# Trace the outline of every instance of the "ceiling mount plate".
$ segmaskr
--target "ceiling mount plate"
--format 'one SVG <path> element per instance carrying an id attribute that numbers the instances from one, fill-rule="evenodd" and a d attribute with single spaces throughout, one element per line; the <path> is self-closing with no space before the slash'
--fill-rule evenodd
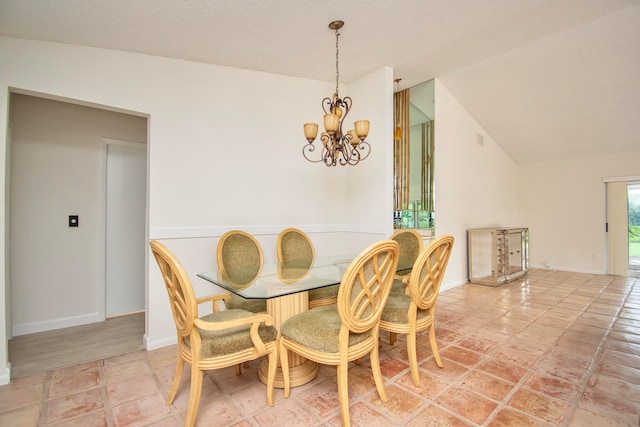
<path id="1" fill-rule="evenodd" d="M 339 20 L 335 21 L 334 21 L 329 24 L 329 28 L 333 30 L 337 30 L 341 29 L 344 25 L 344 22 Z"/>

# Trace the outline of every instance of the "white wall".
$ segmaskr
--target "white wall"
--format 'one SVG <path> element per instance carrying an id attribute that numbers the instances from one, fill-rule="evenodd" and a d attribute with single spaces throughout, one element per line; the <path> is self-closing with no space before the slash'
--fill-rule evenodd
<path id="1" fill-rule="evenodd" d="M 393 176 L 393 86 L 393 69 L 384 67 L 350 85 L 348 91 L 343 94 L 352 97 L 354 104 L 348 120 L 349 129 L 353 128 L 353 122 L 360 119 L 368 119 L 370 123 L 370 133 L 366 140 L 371 144 L 371 154 L 354 168 L 350 167 L 342 168 L 344 173 L 342 185 L 346 191 L 348 208 L 345 219 L 351 225 L 350 229 L 360 233 L 368 233 L 369 237 L 351 235 L 350 239 L 357 243 L 350 248 L 354 251 L 392 234 L 393 228 L 393 180 L 389 177 Z M 385 226 L 381 235 L 379 225 Z"/>
<path id="2" fill-rule="evenodd" d="M 11 248 L 10 272 L 12 326 L 14 336 L 97 321 L 104 319 L 103 291 L 104 281 L 102 265 L 104 254 L 102 245 L 104 238 L 102 191 L 102 164 L 105 147 L 101 137 L 111 137 L 133 141 L 146 142 L 146 122 L 144 118 L 18 94 L 12 94 L 10 122 L 11 136 L 10 218 Z M 79 215 L 79 228 L 68 228 L 68 217 L 72 214 Z"/>
<path id="3" fill-rule="evenodd" d="M 435 204 L 436 214 L 435 223 L 436 235 L 452 234 L 455 240 L 452 254 L 442 288 L 447 289 L 468 281 L 467 251 L 467 229 L 474 228 L 500 226 L 519 226 L 516 216 L 517 210 L 517 168 L 512 160 L 468 113 L 437 78 L 435 84 Z M 481 135 L 484 141 L 483 145 L 478 144 L 476 135 Z"/>
<path id="4" fill-rule="evenodd" d="M 606 271 L 605 194 L 604 178 L 640 176 L 640 150 L 600 156 L 585 157 L 534 163 L 520 165 L 518 169 L 518 204 L 522 223 L 530 228 L 530 254 L 532 267 L 544 267 L 545 260 L 553 268 L 564 270 L 596 273 L 601 274 Z"/>
<path id="5" fill-rule="evenodd" d="M 188 261 L 193 275 L 212 266 L 216 237 L 229 228 L 242 228 L 272 240 L 274 231 L 290 225 L 313 231 L 320 245 L 333 252 L 346 244 L 358 246 L 376 236 L 384 236 L 391 228 L 391 203 L 387 213 L 380 210 L 385 201 L 382 175 L 392 166 L 389 148 L 380 149 L 381 140 L 391 137 L 392 82 L 386 67 L 344 87 L 344 93 L 354 97 L 354 118 L 368 117 L 373 123 L 369 141 L 373 143 L 372 166 L 336 169 L 306 162 L 302 156 L 303 138 L 302 123 L 322 119 L 320 101 L 333 93 L 333 82 L 322 82 L 116 51 L 0 37 L 0 129 L 7 129 L 7 92 L 14 88 L 149 116 L 149 238 L 177 238 L 168 246 Z M 147 326 L 147 346 L 151 348 L 169 343 L 175 333 L 165 292 L 154 261 L 148 261 Z M 0 383 L 8 381 L 6 342 L 6 318 L 0 318 Z M 0 131 L 0 164 L 5 165 L 6 134 Z M 0 285 L 0 304 L 6 308 L 6 283 Z M 5 278 L 4 263 L 0 263 L 1 277 Z M 0 185 L 1 196 L 4 201 L 5 185 Z M 361 220 L 366 225 L 362 230 L 356 227 Z M 339 237 L 325 239 L 335 232 Z M 5 259 L 4 246 L 0 258 Z"/>

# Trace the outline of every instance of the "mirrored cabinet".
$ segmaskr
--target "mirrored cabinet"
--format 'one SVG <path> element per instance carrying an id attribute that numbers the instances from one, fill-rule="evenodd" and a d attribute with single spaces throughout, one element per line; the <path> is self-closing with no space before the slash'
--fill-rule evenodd
<path id="1" fill-rule="evenodd" d="M 469 282 L 492 286 L 497 286 L 508 283 L 525 276 L 529 268 L 529 230 L 525 227 L 510 227 L 506 228 L 480 228 L 468 230 L 468 260 Z"/>
<path id="2" fill-rule="evenodd" d="M 431 80 L 404 90 L 399 90 L 400 79 L 396 79 L 396 85 L 397 89 L 394 95 L 394 114 L 396 125 L 394 136 L 394 228 L 414 228 L 433 232 L 435 225 L 435 195 L 434 162 L 435 147 L 434 134 L 434 117 L 435 113 L 434 94 L 434 81 Z"/>

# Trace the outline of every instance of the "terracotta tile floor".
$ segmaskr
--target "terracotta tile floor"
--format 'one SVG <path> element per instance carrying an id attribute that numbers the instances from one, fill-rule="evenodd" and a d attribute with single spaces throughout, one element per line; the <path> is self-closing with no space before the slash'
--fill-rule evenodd
<path id="1" fill-rule="evenodd" d="M 404 340 L 400 335 L 395 346 L 388 346 L 388 334 L 382 333 L 381 360 L 389 400 L 384 404 L 378 398 L 367 360 L 351 367 L 349 380 L 351 417 L 353 426 L 581 426 L 638 426 L 640 410 L 640 278 L 532 270 L 525 279 L 496 288 L 469 284 L 442 293 L 438 299 L 437 333 L 444 369 L 435 366 L 426 335 L 419 339 L 420 387 L 414 387 L 410 379 Z M 20 378 L 0 388 L 0 426 L 181 426 L 188 398 L 188 378 L 183 384 L 173 405 L 164 404 L 174 370 L 175 346 L 150 352 L 142 351 L 99 361 Z M 206 374 L 198 419 L 198 425 L 233 426 L 340 426 L 335 368 L 322 367 L 319 376 L 309 384 L 292 389 L 291 397 L 284 399 L 281 390 L 276 390 L 276 403 L 273 408 L 267 407 L 265 386 L 255 378 L 258 362 L 254 362 L 236 378 L 233 367 Z"/>

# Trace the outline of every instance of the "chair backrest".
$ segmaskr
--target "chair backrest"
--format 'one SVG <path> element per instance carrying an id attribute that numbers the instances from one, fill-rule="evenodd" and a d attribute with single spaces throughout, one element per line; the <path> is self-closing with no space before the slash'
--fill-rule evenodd
<path id="1" fill-rule="evenodd" d="M 453 236 L 449 235 L 444 235 L 435 239 L 419 256 L 414 265 L 408 285 L 410 294 L 413 302 L 420 309 L 429 309 L 435 304 L 451 253 L 454 240 Z"/>
<path id="2" fill-rule="evenodd" d="M 189 336 L 193 326 L 193 322 L 197 315 L 197 305 L 195 295 L 189 278 L 181 264 L 177 259 L 164 245 L 157 241 L 151 241 L 150 246 L 161 272 L 169 298 L 171 309 L 179 338 Z"/>
<path id="3" fill-rule="evenodd" d="M 276 248 L 278 263 L 289 265 L 295 264 L 296 267 L 303 268 L 309 268 L 313 263 L 315 256 L 315 252 L 313 244 L 311 240 L 307 234 L 300 230 L 295 228 L 288 228 L 281 231 L 277 240 Z"/>
<path id="4" fill-rule="evenodd" d="M 423 239 L 421 234 L 415 229 L 402 229 L 396 231 L 389 239 L 396 241 L 399 245 L 399 257 L 398 268 L 399 270 L 410 269 L 414 264 L 423 249 Z M 409 274 L 400 272 L 399 275 Z"/>
<path id="5" fill-rule="evenodd" d="M 342 322 L 351 332 L 358 333 L 366 332 L 378 325 L 384 305 L 389 295 L 395 272 L 397 267 L 399 250 L 397 242 L 390 240 L 383 240 L 370 246 L 362 252 L 351 263 L 344 274 L 339 288 L 337 306 Z"/>
<path id="6" fill-rule="evenodd" d="M 259 243 L 253 236 L 246 232 L 239 230 L 231 230 L 222 235 L 217 246 L 217 263 L 220 270 L 224 269 L 232 281 L 240 283 L 246 283 L 253 278 L 255 278 L 261 270 L 263 265 L 263 254 L 262 249 Z"/>

